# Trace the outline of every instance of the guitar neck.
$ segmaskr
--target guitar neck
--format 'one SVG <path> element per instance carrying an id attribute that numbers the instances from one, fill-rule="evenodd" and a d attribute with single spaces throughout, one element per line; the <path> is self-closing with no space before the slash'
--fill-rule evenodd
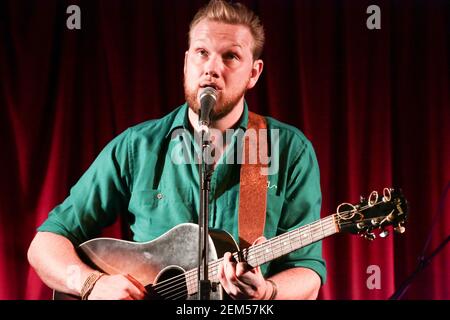
<path id="1" fill-rule="evenodd" d="M 324 238 L 332 235 L 338 232 L 333 215 L 285 233 L 260 244 L 242 250 L 242 254 L 244 258 L 251 266 L 255 267 L 271 261 L 298 249 L 305 247 Z M 235 253 L 235 258 L 237 258 L 237 253 Z"/>
<path id="2" fill-rule="evenodd" d="M 244 249 L 239 253 L 237 252 L 232 255 L 238 262 L 240 254 L 249 265 L 256 267 L 285 255 L 296 250 L 307 246 L 313 243 L 339 232 L 339 229 L 335 220 L 335 214 L 329 216 L 314 222 L 290 231 L 259 244 Z M 197 292 L 198 283 L 197 282 L 197 269 L 193 269 L 186 272 L 186 280 L 189 295 Z M 222 258 L 213 262 L 209 263 L 208 270 L 209 279 L 214 282 L 218 282 L 218 268 L 224 259 Z"/>

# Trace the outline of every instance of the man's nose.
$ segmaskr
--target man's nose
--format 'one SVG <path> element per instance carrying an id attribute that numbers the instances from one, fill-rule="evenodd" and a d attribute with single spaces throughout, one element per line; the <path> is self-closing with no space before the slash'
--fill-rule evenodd
<path id="1" fill-rule="evenodd" d="M 205 75 L 215 78 L 219 78 L 220 76 L 220 71 L 222 67 L 221 65 L 222 63 L 221 58 L 215 55 L 211 55 L 205 65 Z"/>

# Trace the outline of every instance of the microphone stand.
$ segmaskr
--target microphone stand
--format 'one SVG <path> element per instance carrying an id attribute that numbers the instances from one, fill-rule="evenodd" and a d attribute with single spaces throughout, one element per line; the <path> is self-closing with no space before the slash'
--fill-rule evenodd
<path id="1" fill-rule="evenodd" d="M 209 250 L 208 246 L 209 240 L 208 219 L 209 215 L 209 198 L 211 177 L 214 170 L 213 165 L 209 163 L 207 155 L 210 154 L 211 143 L 209 133 L 207 130 L 201 130 L 201 156 L 199 172 L 200 180 L 200 200 L 199 223 L 199 234 L 198 279 L 198 300 L 210 300 L 210 297 L 212 286 L 208 276 L 208 256 Z"/>
<path id="2" fill-rule="evenodd" d="M 420 257 L 419 262 L 416 268 L 413 272 L 400 286 L 388 300 L 400 300 L 404 295 L 409 288 L 416 276 L 428 266 L 436 254 L 441 251 L 450 240 L 450 235 L 427 257 Z"/>
<path id="3" fill-rule="evenodd" d="M 400 300 L 404 295 L 409 288 L 413 281 L 419 273 L 425 269 L 431 262 L 434 257 L 443 249 L 450 240 L 450 235 L 445 238 L 435 250 L 434 250 L 427 257 L 425 253 L 429 245 L 431 240 L 432 232 L 437 223 L 439 217 L 443 214 L 444 210 L 444 205 L 448 190 L 450 189 L 450 182 L 448 182 L 441 196 L 438 211 L 433 220 L 434 220 L 426 242 L 424 247 L 418 260 L 418 264 L 415 269 L 402 283 L 398 289 L 390 296 L 389 300 Z"/>

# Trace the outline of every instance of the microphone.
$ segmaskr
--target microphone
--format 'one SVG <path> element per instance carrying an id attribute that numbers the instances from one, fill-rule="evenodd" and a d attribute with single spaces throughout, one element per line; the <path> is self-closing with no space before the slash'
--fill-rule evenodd
<path id="1" fill-rule="evenodd" d="M 214 88 L 210 87 L 206 87 L 201 90 L 200 95 L 200 106 L 201 104 L 199 119 L 199 123 L 200 131 L 209 132 L 210 114 L 216 103 L 217 99 L 217 92 Z"/>

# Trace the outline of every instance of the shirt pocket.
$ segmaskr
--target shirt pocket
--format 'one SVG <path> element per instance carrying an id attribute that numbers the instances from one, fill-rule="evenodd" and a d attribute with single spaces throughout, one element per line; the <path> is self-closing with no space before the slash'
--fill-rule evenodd
<path id="1" fill-rule="evenodd" d="M 138 191 L 134 196 L 135 200 L 141 207 L 150 208 L 155 208 L 163 206 L 171 206 L 175 204 L 184 204 L 188 206 L 192 204 L 193 198 L 193 193 L 191 189 L 186 187 L 182 187 L 171 190 L 167 189 L 148 190 L 144 190 Z"/>
<path id="2" fill-rule="evenodd" d="M 177 225 L 194 221 L 193 214 L 193 189 L 184 187 L 180 188 L 177 187 L 172 190 L 160 189 L 153 190 L 151 189 L 137 191 L 133 193 L 130 208 L 134 219 L 133 228 L 137 241 L 147 241 L 155 238 L 161 235 Z"/>

